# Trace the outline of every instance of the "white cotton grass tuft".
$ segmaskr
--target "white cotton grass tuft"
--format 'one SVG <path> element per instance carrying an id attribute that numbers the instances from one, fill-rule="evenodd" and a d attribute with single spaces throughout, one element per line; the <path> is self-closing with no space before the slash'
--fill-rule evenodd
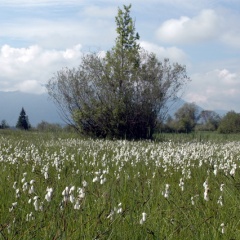
<path id="1" fill-rule="evenodd" d="M 113 218 L 113 217 L 115 213 L 115 212 L 116 211 L 112 210 L 111 211 L 107 217 L 108 220 L 109 218 L 112 222 Z"/>
<path id="2" fill-rule="evenodd" d="M 82 183 L 83 187 L 87 187 L 88 185 L 88 184 L 84 179 Z"/>
<path id="3" fill-rule="evenodd" d="M 162 192 L 162 195 L 166 198 L 168 198 L 170 193 L 170 184 L 166 184 L 165 186 L 165 190 L 166 191 Z"/>
<path id="4" fill-rule="evenodd" d="M 12 205 L 9 209 L 9 212 L 11 212 L 16 208 L 18 203 L 16 202 L 12 203 Z"/>
<path id="5" fill-rule="evenodd" d="M 77 190 L 78 194 L 78 198 L 81 199 L 85 198 L 85 189 L 84 188 L 80 188 L 80 186 Z"/>
<path id="6" fill-rule="evenodd" d="M 218 171 L 218 167 L 215 163 L 213 172 L 216 177 Z"/>
<path id="7" fill-rule="evenodd" d="M 207 178 L 203 184 L 203 187 L 206 188 L 208 188 L 208 180 Z"/>
<path id="8" fill-rule="evenodd" d="M 18 198 L 20 197 L 20 189 L 18 187 L 15 192 L 15 197 Z"/>
<path id="9" fill-rule="evenodd" d="M 110 219 L 112 221 L 115 214 L 121 214 L 123 211 L 122 207 L 122 203 L 120 202 L 117 207 L 114 207 L 114 210 L 113 208 L 107 217 L 107 219 Z"/>
<path id="10" fill-rule="evenodd" d="M 15 181 L 13 185 L 13 189 L 15 189 L 16 191 L 17 187 L 17 182 Z"/>
<path id="11" fill-rule="evenodd" d="M 94 182 L 94 183 L 99 181 L 99 177 L 97 176 L 93 178 L 92 182 Z"/>
<path id="12" fill-rule="evenodd" d="M 75 203 L 74 208 L 75 210 L 79 210 L 81 205 L 80 204 L 79 200 L 77 199 Z"/>
<path id="13" fill-rule="evenodd" d="M 64 187 L 66 188 L 62 191 L 63 201 L 66 202 L 69 200 L 69 187 Z"/>
<path id="14" fill-rule="evenodd" d="M 223 206 L 223 198 L 224 197 L 220 196 L 217 202 L 220 206 Z"/>
<path id="15" fill-rule="evenodd" d="M 140 222 L 141 226 L 146 220 L 147 215 L 144 211 L 142 214 L 142 218 L 141 218 Z"/>
<path id="16" fill-rule="evenodd" d="M 197 195 L 191 197 L 191 204 L 194 205 L 195 205 L 195 199 L 199 197 L 198 193 Z"/>
<path id="17" fill-rule="evenodd" d="M 209 201 L 209 197 L 208 192 L 209 194 L 209 189 L 205 189 L 204 194 L 204 199 L 205 201 Z"/>
<path id="18" fill-rule="evenodd" d="M 23 186 L 22 187 L 23 192 L 25 192 L 28 188 L 28 182 L 24 182 Z"/>
<path id="19" fill-rule="evenodd" d="M 224 186 L 226 184 L 222 183 L 220 186 L 220 191 L 223 192 Z"/>
<path id="20" fill-rule="evenodd" d="M 31 185 L 28 192 L 29 194 L 33 194 L 35 191 L 34 187 L 35 186 Z"/>
<path id="21" fill-rule="evenodd" d="M 26 215 L 26 221 L 31 221 L 35 219 L 35 217 L 34 217 L 32 212 L 30 212 L 30 213 Z"/>
<path id="22" fill-rule="evenodd" d="M 30 183 L 32 186 L 35 182 L 36 181 L 32 179 L 30 182 Z"/>
<path id="23" fill-rule="evenodd" d="M 191 204 L 194 205 L 195 205 L 194 197 L 191 197 Z"/>
<path id="24" fill-rule="evenodd" d="M 69 192 L 70 194 L 74 192 L 75 190 L 75 186 L 71 186 L 73 187 L 70 187 Z"/>
<path id="25" fill-rule="evenodd" d="M 123 209 L 122 208 L 122 203 L 119 203 L 118 206 L 117 212 L 118 214 L 122 213 Z"/>
<path id="26" fill-rule="evenodd" d="M 101 185 L 105 183 L 106 182 L 106 178 L 102 178 L 101 180 L 100 178 L 100 183 Z"/>
<path id="27" fill-rule="evenodd" d="M 24 172 L 23 175 L 23 177 L 21 181 L 23 184 L 26 180 L 26 178 L 27 172 Z"/>
<path id="28" fill-rule="evenodd" d="M 32 199 L 34 200 L 33 204 L 36 212 L 37 211 L 39 210 L 39 199 L 38 201 L 39 197 L 37 196 L 36 196 Z"/>
<path id="29" fill-rule="evenodd" d="M 181 178 L 179 184 L 180 189 L 181 187 L 181 191 L 184 191 L 184 183 L 183 178 Z"/>
<path id="30" fill-rule="evenodd" d="M 45 196 L 45 200 L 48 202 L 50 202 L 52 198 L 53 188 L 51 188 L 47 187 L 47 191 L 46 189 L 47 193 Z"/>
<path id="31" fill-rule="evenodd" d="M 209 192 L 210 190 L 208 184 L 208 179 L 205 179 L 207 180 L 203 183 L 204 191 L 204 199 L 205 201 L 209 201 Z"/>
<path id="32" fill-rule="evenodd" d="M 220 226 L 221 228 L 221 233 L 224 234 L 225 232 L 225 224 L 223 223 L 222 222 Z"/>
<path id="33" fill-rule="evenodd" d="M 76 202 L 75 201 L 75 198 L 73 194 L 71 193 L 69 197 L 69 201 L 72 203 Z"/>
<path id="34" fill-rule="evenodd" d="M 230 170 L 230 174 L 233 178 L 235 175 L 235 173 L 237 168 L 237 164 L 233 164 L 232 167 L 232 169 Z"/>
<path id="35" fill-rule="evenodd" d="M 223 206 L 223 197 L 224 196 L 220 195 L 217 202 L 218 205 Z M 223 193 L 224 187 L 225 184 L 223 182 L 220 186 L 220 192 Z"/>
<path id="36" fill-rule="evenodd" d="M 47 179 L 49 178 L 49 175 L 47 171 L 45 172 L 44 173 L 44 178 Z"/>

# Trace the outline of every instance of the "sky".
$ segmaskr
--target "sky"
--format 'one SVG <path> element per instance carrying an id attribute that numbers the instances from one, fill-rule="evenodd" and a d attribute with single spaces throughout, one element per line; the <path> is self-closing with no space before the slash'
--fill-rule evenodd
<path id="1" fill-rule="evenodd" d="M 79 66 L 82 55 L 91 52 L 100 52 L 109 50 L 114 46 L 116 37 L 116 28 L 115 17 L 120 6 L 132 4 L 131 16 L 135 21 L 135 27 L 140 36 L 140 45 L 148 51 L 155 53 L 159 59 L 169 58 L 172 63 L 177 62 L 186 66 L 187 73 L 191 80 L 186 87 L 183 97 L 184 101 L 193 102 L 207 110 L 223 110 L 240 112 L 240 0 L 134 0 L 130 1 L 94 0 L 0 0 L 0 91 L 19 91 L 38 94 L 46 92 L 45 84 L 53 77 L 55 73 L 65 67 L 71 68 Z"/>

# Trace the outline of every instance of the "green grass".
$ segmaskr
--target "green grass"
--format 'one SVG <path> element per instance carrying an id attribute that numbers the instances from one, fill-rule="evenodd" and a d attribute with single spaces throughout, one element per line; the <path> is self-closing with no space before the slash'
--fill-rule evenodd
<path id="1" fill-rule="evenodd" d="M 200 132 L 184 133 L 163 133 L 155 134 L 154 136 L 154 140 L 162 142 L 167 141 L 183 142 L 194 141 L 202 142 L 207 141 L 221 142 L 234 141 L 240 141 L 240 134 L 221 134 L 217 132 L 198 131 Z"/>
<path id="2" fill-rule="evenodd" d="M 233 136 L 223 137 L 206 133 L 200 135 L 163 135 L 165 141 L 141 141 L 135 142 L 121 141 L 85 140 L 71 134 L 61 133 L 56 134 L 48 133 L 13 131 L 0 131 L 0 239 L 205 239 L 239 239 L 240 231 L 240 175 L 239 170 L 240 144 L 237 140 L 239 136 Z M 204 201 L 204 190 L 203 183 L 208 179 L 209 201 Z M 65 188 L 76 187 L 64 202 L 63 193 Z M 53 188 L 53 192 L 49 203 L 45 198 L 47 188 Z M 167 183 L 171 186 L 168 198 L 163 197 Z M 35 180 L 33 193 L 28 192 L 31 186 L 30 180 Z M 85 195 L 78 198 L 77 188 L 81 188 Z M 34 196 L 38 196 L 38 211 L 34 206 Z M 147 213 L 146 221 L 140 224 L 142 213 Z M 183 192 L 178 184 L 183 178 L 184 186 Z M 73 209 L 78 200 L 81 209 Z M 221 195 L 223 200 L 222 206 L 217 203 Z M 235 174 L 231 175 L 230 171 L 236 167 Z M 219 191 L 222 183 L 224 184 L 223 192 Z M 221 223 L 224 223 L 224 233 L 222 233 Z M 19 195 L 16 199 L 16 189 L 19 189 Z M 24 191 L 23 186 L 25 182 L 28 188 Z M 16 201 L 17 207 L 10 209 Z M 76 199 L 70 202 L 70 195 Z M 84 181 L 88 183 L 84 188 Z M 195 201 L 193 206 L 191 197 Z"/>

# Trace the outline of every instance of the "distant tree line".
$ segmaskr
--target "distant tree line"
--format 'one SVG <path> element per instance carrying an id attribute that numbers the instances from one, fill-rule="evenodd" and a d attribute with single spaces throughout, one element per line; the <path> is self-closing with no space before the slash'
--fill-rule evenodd
<path id="1" fill-rule="evenodd" d="M 240 133 L 240 113 L 236 113 L 235 111 L 230 111 L 226 113 L 222 118 L 216 112 L 208 110 L 201 110 L 193 103 L 186 103 L 175 112 L 174 116 L 168 116 L 165 122 L 159 121 L 155 133 L 161 132 L 170 133 L 190 133 L 194 131 L 213 131 L 224 134 Z M 35 128 L 32 128 L 27 115 L 23 107 L 17 120 L 16 128 L 23 130 L 28 130 L 33 129 L 42 132 L 57 132 L 64 131 L 71 132 L 75 129 L 68 125 L 62 126 L 56 123 L 49 123 L 45 121 L 41 121 Z M 6 120 L 2 120 L 0 124 L 0 129 L 6 129 L 10 128 L 10 127 Z"/>
<path id="2" fill-rule="evenodd" d="M 187 103 L 177 110 L 173 117 L 169 115 L 164 123 L 159 123 L 159 131 L 164 132 L 188 133 L 195 131 L 216 131 L 220 133 L 240 133 L 240 114 L 233 111 L 229 111 L 225 116 L 221 117 L 217 113 L 213 111 L 205 110 L 199 111 L 199 108 L 193 103 Z"/>

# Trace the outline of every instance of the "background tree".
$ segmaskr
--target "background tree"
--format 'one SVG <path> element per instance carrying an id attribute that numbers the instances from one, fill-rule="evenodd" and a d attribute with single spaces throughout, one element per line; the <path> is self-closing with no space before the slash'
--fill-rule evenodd
<path id="1" fill-rule="evenodd" d="M 31 127 L 30 122 L 29 124 L 28 116 L 27 116 L 25 111 L 23 107 L 20 113 L 20 115 L 17 122 L 16 127 L 17 128 L 24 130 L 29 130 Z"/>
<path id="2" fill-rule="evenodd" d="M 216 112 L 207 110 L 202 110 L 199 116 L 199 124 L 197 126 L 196 130 L 207 131 L 215 131 L 217 130 L 221 120 L 221 118 Z"/>
<path id="3" fill-rule="evenodd" d="M 0 125 L 0 129 L 5 129 L 9 128 L 9 126 L 6 120 L 2 120 Z"/>
<path id="4" fill-rule="evenodd" d="M 218 132 L 221 133 L 239 133 L 240 131 L 240 114 L 233 111 L 230 111 L 224 116 L 220 122 L 218 129 Z"/>
<path id="5" fill-rule="evenodd" d="M 97 54 L 89 54 L 83 57 L 80 66 L 76 69 L 64 69 L 60 71 L 48 82 L 47 89 L 50 96 L 55 102 L 61 111 L 62 115 L 68 123 L 72 125 L 83 134 L 100 137 L 136 139 L 145 138 L 151 138 L 156 126 L 158 119 L 162 117 L 166 107 L 166 102 L 172 100 L 176 100 L 181 91 L 189 79 L 187 76 L 185 67 L 177 63 L 171 65 L 167 58 L 161 63 L 153 53 L 148 53 L 138 45 L 139 34 L 135 32 L 135 26 L 130 14 L 131 5 L 125 6 L 123 10 L 119 9 L 116 19 L 117 29 L 117 33 L 116 44 L 111 50 L 107 52 L 105 57 L 101 57 Z"/>
<path id="6" fill-rule="evenodd" d="M 175 119 L 172 125 L 176 132 L 184 132 L 188 133 L 194 130 L 195 127 L 197 123 L 199 114 L 199 111 L 197 107 L 194 103 L 185 103 L 182 107 L 178 109 L 178 110 L 175 114 Z"/>
<path id="7" fill-rule="evenodd" d="M 49 123 L 45 121 L 43 121 L 37 125 L 36 129 L 39 131 L 43 131 L 56 132 L 62 131 L 62 128 L 60 124 L 54 123 Z"/>

